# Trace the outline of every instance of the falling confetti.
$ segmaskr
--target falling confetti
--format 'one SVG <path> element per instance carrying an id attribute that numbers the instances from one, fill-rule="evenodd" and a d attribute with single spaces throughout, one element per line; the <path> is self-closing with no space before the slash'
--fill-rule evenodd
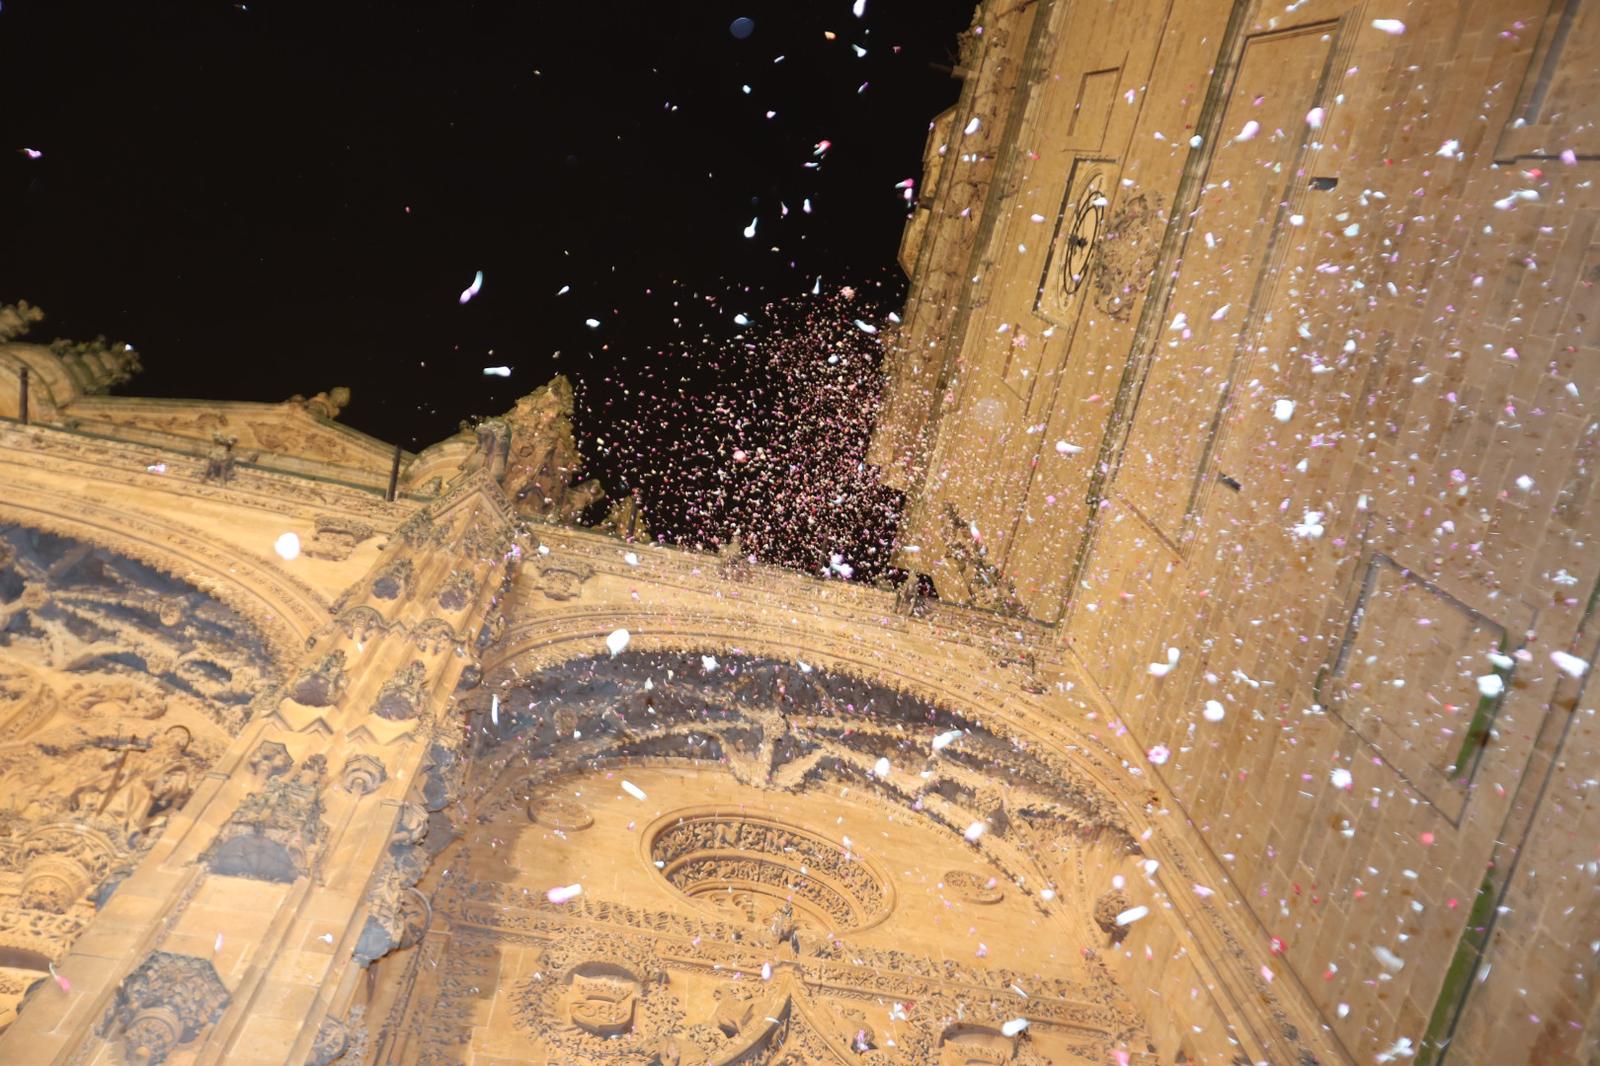
<path id="1" fill-rule="evenodd" d="M 484 279 L 482 270 L 476 272 L 474 279 L 468 287 L 462 291 L 459 297 L 459 303 L 464 306 L 477 295 L 481 291 Z"/>
<path id="2" fill-rule="evenodd" d="M 646 799 L 646 792 L 638 786 L 625 779 L 621 783 L 622 789 L 629 795 L 635 799 L 642 801 Z"/>
<path id="3" fill-rule="evenodd" d="M 605 645 L 613 658 L 627 648 L 632 637 L 626 628 L 619 628 L 608 635 Z"/>
<path id="4" fill-rule="evenodd" d="M 563 904 L 577 898 L 582 892 L 581 884 L 574 884 L 552 888 L 546 893 L 547 900 L 555 904 Z"/>
<path id="5" fill-rule="evenodd" d="M 1581 677 L 1587 672 L 1589 665 L 1587 661 L 1564 651 L 1555 650 L 1550 653 L 1550 660 L 1564 673 L 1574 678 Z"/>
<path id="6" fill-rule="evenodd" d="M 293 532 L 285 532 L 278 537 L 274 544 L 274 551 L 285 560 L 293 560 L 300 554 L 301 546 L 299 536 Z"/>

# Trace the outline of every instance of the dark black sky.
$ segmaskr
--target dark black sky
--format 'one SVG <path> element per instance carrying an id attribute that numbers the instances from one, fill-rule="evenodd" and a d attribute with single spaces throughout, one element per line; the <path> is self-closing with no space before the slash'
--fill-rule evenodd
<path id="1" fill-rule="evenodd" d="M 344 422 L 411 448 L 445 437 L 469 414 L 498 412 L 559 369 L 577 378 L 595 422 L 605 397 L 662 350 L 692 351 L 703 332 L 732 334 L 721 305 L 747 285 L 745 305 L 807 291 L 816 276 L 898 297 L 894 256 L 906 208 L 894 183 L 918 175 L 928 120 L 955 100 L 960 84 L 931 65 L 950 63 L 973 0 L 868 0 L 865 19 L 853 17 L 850 0 L 562 0 L 320 0 L 2 0 L 0 29 L 0 302 L 25 298 L 47 309 L 44 337 L 105 335 L 140 348 L 147 370 L 124 390 L 145 395 L 274 400 L 346 383 L 356 396 Z M 671 305 L 694 294 L 721 299 L 690 314 Z M 739 15 L 755 20 L 754 35 L 740 42 L 728 30 Z M 464 308 L 456 299 L 480 269 L 483 292 Z M 804 167 L 822 138 L 834 143 L 818 170 Z M 495 363 L 516 369 L 509 382 L 481 375 Z M 741 235 L 752 216 L 761 218 L 756 240 Z"/>

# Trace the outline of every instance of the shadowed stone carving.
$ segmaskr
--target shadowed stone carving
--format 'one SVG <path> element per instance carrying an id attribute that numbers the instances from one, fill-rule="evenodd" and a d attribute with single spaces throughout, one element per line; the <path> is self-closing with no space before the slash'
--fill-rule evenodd
<path id="1" fill-rule="evenodd" d="M 412 804 L 405 804 L 401 808 L 384 863 L 368 897 L 369 915 L 353 952 L 361 965 L 367 965 L 394 950 L 409 947 L 425 932 L 429 913 L 426 897 L 414 887 L 427 868 L 428 855 L 419 846 L 428 833 L 429 825 L 426 812 Z"/>
<path id="2" fill-rule="evenodd" d="M 210 962 L 199 957 L 156 951 L 122 981 L 105 1023 L 106 1035 L 118 1039 L 127 1061 L 138 1066 L 159 1066 L 174 1049 L 196 1038 L 203 1029 L 217 1022 L 232 998 Z"/>
<path id="3" fill-rule="evenodd" d="M 344 1054 L 350 1044 L 349 1033 L 343 1022 L 333 1018 L 325 1018 L 321 1024 L 306 1061 L 306 1066 L 327 1066 Z"/>
<path id="4" fill-rule="evenodd" d="M 322 658 L 314 667 L 309 668 L 292 682 L 288 690 L 289 696 L 297 702 L 310 707 L 327 707 L 337 703 L 342 696 L 348 683 L 345 671 L 346 658 L 343 650 L 335 650 Z"/>
<path id="5" fill-rule="evenodd" d="M 309 873 L 313 853 L 325 835 L 320 794 L 327 761 L 321 753 L 308 757 L 291 777 L 268 779 L 263 789 L 247 797 L 219 833 L 203 859 L 214 874 L 286 883 Z"/>
<path id="6" fill-rule="evenodd" d="M 413 719 L 419 715 L 426 704 L 426 694 L 425 687 L 427 672 L 425 665 L 420 661 L 413 661 L 399 674 L 387 681 L 382 687 L 371 709 L 372 713 L 385 719 L 400 721 Z"/>
<path id="7" fill-rule="evenodd" d="M 398 558 L 387 563 L 374 581 L 372 588 L 372 594 L 380 599 L 393 600 L 409 592 L 413 576 L 413 564 L 408 558 Z"/>
<path id="8" fill-rule="evenodd" d="M 461 610 L 469 603 L 476 585 L 476 580 L 471 570 L 461 569 L 454 569 L 444 584 L 438 596 L 438 603 L 442 609 L 452 612 Z"/>

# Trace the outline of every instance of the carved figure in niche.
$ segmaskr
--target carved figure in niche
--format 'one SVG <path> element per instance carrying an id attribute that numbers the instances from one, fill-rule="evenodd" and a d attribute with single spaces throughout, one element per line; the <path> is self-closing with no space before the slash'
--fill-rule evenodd
<path id="1" fill-rule="evenodd" d="M 389 720 L 407 720 L 417 717 L 425 705 L 426 699 L 425 685 L 427 673 L 426 667 L 421 661 L 415 660 L 400 673 L 385 683 L 372 707 L 372 713 Z"/>
<path id="2" fill-rule="evenodd" d="M 292 682 L 288 691 L 289 697 L 306 706 L 317 707 L 330 707 L 341 698 L 347 685 L 345 670 L 346 658 L 343 650 L 335 650 L 322 658 L 315 666 L 308 669 Z"/>
<path id="3" fill-rule="evenodd" d="M 791 902 L 785 901 L 776 908 L 768 915 L 765 930 L 767 941 L 772 946 L 789 945 L 798 948 L 796 938 L 798 930 L 794 908 Z"/>
<path id="4" fill-rule="evenodd" d="M 653 539 L 645 520 L 636 489 L 627 496 L 613 504 L 596 528 L 600 532 L 610 533 L 630 542 L 651 543 Z"/>
<path id="5" fill-rule="evenodd" d="M 330 420 L 336 419 L 342 410 L 350 405 L 352 391 L 346 386 L 337 386 L 328 391 L 317 393 L 309 398 L 299 395 L 292 396 L 287 403 L 299 405 L 311 414 Z"/>
<path id="6" fill-rule="evenodd" d="M 206 465 L 201 481 L 224 483 L 232 479 L 236 460 L 234 449 L 238 442 L 237 436 L 224 436 L 214 433 L 211 438 L 213 442 L 206 455 Z"/>

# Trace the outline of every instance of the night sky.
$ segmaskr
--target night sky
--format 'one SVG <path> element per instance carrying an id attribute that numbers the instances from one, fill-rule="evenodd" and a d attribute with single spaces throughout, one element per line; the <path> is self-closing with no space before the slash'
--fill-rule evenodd
<path id="1" fill-rule="evenodd" d="M 893 257 L 907 209 L 896 183 L 919 174 L 927 123 L 960 92 L 947 71 L 973 0 L 870 0 L 858 19 L 849 0 L 613 3 L 474 0 L 292 3 L 215 0 L 5 0 L 0 8 L 0 235 L 0 300 L 30 299 L 50 314 L 38 335 L 126 340 L 141 349 L 147 369 L 123 391 L 146 395 L 274 401 L 346 383 L 356 397 L 343 422 L 411 448 L 448 436 L 466 416 L 496 412 L 561 369 L 585 391 L 587 433 L 613 388 L 664 348 L 694 349 L 702 334 L 732 334 L 725 315 L 824 284 L 853 285 L 888 310 L 904 291 Z M 457 296 L 483 270 L 483 291 L 465 307 Z M 755 23 L 748 39 L 735 39 L 729 24 L 742 15 Z M 818 168 L 804 167 L 823 138 L 833 142 Z M 513 366 L 510 380 L 485 379 L 485 365 Z"/>

